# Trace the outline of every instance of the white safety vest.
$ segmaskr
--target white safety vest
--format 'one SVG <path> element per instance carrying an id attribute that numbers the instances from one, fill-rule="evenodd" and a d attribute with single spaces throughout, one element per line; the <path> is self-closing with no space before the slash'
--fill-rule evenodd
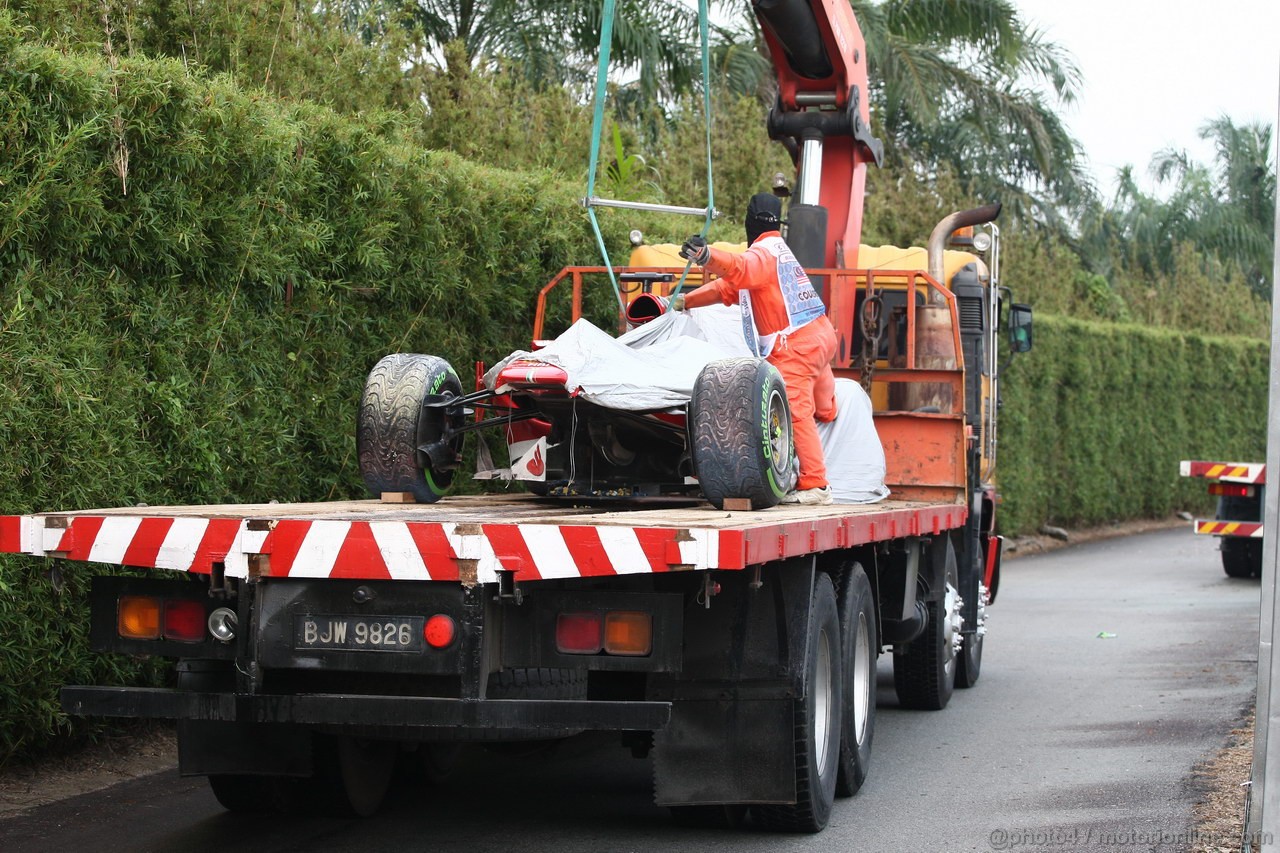
<path id="1" fill-rule="evenodd" d="M 739 303 L 742 310 L 744 337 L 753 354 L 759 357 L 767 357 L 772 350 L 779 336 L 786 337 L 824 314 L 826 309 L 813 284 L 783 239 L 777 236 L 760 239 L 754 246 L 763 248 L 775 257 L 777 282 L 780 288 L 788 319 L 788 327 L 778 332 L 760 337 L 755 324 L 750 291 L 746 289 L 739 291 Z"/>

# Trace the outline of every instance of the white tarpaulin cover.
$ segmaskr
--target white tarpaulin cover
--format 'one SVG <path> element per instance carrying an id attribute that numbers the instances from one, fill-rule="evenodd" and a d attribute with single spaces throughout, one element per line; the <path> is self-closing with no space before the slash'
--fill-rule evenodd
<path id="1" fill-rule="evenodd" d="M 875 429 L 870 398 L 856 381 L 838 378 L 836 382 L 837 418 L 830 423 L 818 423 L 817 427 L 827 466 L 827 475 L 835 503 L 874 503 L 889 497 L 889 490 L 884 483 L 886 464 L 883 447 Z"/>
<path id="2" fill-rule="evenodd" d="M 717 359 L 750 356 L 742 330 L 742 316 L 737 306 L 714 305 L 690 311 L 666 313 L 616 339 L 582 318 L 551 343 L 534 353 L 519 351 L 492 368 L 485 376 L 486 385 L 493 389 L 497 374 L 510 360 L 521 359 L 541 362 L 561 368 L 567 375 L 566 388 L 603 407 L 632 411 L 649 411 L 684 407 L 691 398 L 696 379 L 706 364 Z M 886 498 L 884 452 L 873 425 L 871 401 L 856 382 L 837 379 L 838 417 L 832 424 L 818 424 L 834 500 L 839 503 L 870 503 Z"/>
<path id="3" fill-rule="evenodd" d="M 750 355 L 741 332 L 741 316 L 736 307 L 715 306 L 695 312 L 669 312 L 615 339 L 583 318 L 545 347 L 533 353 L 517 352 L 511 357 L 536 361 L 562 368 L 567 373 L 566 389 L 578 391 L 584 399 L 608 408 L 633 411 L 661 410 L 685 406 L 691 397 L 696 378 L 708 362 L 725 358 Z M 485 377 L 489 387 L 505 360 Z"/>

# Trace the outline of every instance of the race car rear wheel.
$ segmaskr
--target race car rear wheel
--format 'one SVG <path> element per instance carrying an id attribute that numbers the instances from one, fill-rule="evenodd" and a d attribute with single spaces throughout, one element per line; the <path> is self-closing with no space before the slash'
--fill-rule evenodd
<path id="1" fill-rule="evenodd" d="M 727 498 L 749 499 L 752 510 L 775 506 L 790 489 L 794 475 L 794 456 L 790 412 L 783 378 L 769 362 L 750 358 L 715 360 L 704 367 L 696 381 L 690 405 L 689 424 L 694 468 L 705 498 L 720 509 Z"/>
<path id="2" fill-rule="evenodd" d="M 423 408 L 424 397 L 461 396 L 461 383 L 453 369 L 444 359 L 428 355 L 399 353 L 383 357 L 369 373 L 362 396 L 357 425 L 357 448 L 359 468 L 366 486 L 375 497 L 387 492 L 409 492 L 418 502 L 428 503 L 438 501 L 450 487 L 453 476 L 452 461 L 461 449 L 461 436 L 440 447 L 448 416 L 442 408 Z M 437 461 L 420 448 L 437 445 Z"/>

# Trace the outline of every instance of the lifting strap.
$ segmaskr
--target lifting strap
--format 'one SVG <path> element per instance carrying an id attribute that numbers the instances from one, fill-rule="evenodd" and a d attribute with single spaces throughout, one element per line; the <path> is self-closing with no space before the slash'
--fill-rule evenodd
<path id="1" fill-rule="evenodd" d="M 699 0 L 699 17 L 707 166 L 707 203 L 704 210 L 637 203 L 615 202 L 596 198 L 594 194 L 603 129 L 604 108 L 614 19 L 616 14 L 616 0 L 604 0 L 599 56 L 594 99 L 594 109 L 587 191 L 583 200 L 620 309 L 625 310 L 625 304 L 595 212 L 597 206 L 629 207 L 701 215 L 705 217 L 699 234 L 705 238 L 712 220 L 718 215 L 715 209 L 712 172 L 710 77 L 708 0 Z M 672 299 L 680 293 L 692 264 L 689 259 L 675 288 L 670 294 Z"/>

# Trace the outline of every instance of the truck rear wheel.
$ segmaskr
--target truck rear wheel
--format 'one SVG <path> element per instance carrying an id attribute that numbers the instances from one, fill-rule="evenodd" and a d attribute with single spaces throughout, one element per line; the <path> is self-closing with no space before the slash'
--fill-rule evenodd
<path id="1" fill-rule="evenodd" d="M 962 646 L 957 661 L 956 678 L 955 683 L 957 687 L 965 689 L 975 686 L 980 676 L 984 639 L 984 635 L 976 632 L 962 635 Z M 983 606 L 980 602 L 979 616 L 980 624 L 984 621 L 983 612 Z M 980 595 L 985 595 L 984 588 L 980 588 Z"/>
<path id="2" fill-rule="evenodd" d="M 726 498 L 749 499 L 753 510 L 776 506 L 792 485 L 794 457 L 790 413 L 784 381 L 775 367 L 760 359 L 738 358 L 709 362 L 698 375 L 690 404 L 689 423 L 694 468 L 705 497 L 716 507 L 722 509 Z"/>
<path id="3" fill-rule="evenodd" d="M 843 692 L 842 728 L 836 794 L 841 797 L 852 797 L 865 781 L 870 763 L 875 722 L 876 700 L 875 674 L 878 645 L 873 594 L 868 577 L 860 563 L 854 562 L 843 571 L 840 578 L 839 612 L 842 644 Z"/>
<path id="4" fill-rule="evenodd" d="M 362 396 L 357 425 L 357 449 L 359 469 L 366 486 L 375 497 L 385 492 L 410 492 L 418 502 L 428 503 L 438 501 L 452 484 L 453 468 L 432 463 L 430 455 L 418 449 L 441 442 L 446 423 L 446 415 L 443 409 L 425 409 L 422 404 L 427 396 L 461 396 L 461 382 L 448 362 L 436 356 L 400 353 L 383 357 L 369 373 Z M 456 456 L 462 444 L 459 437 L 440 450 L 445 457 Z"/>
<path id="5" fill-rule="evenodd" d="M 794 705 L 795 737 L 794 741 L 796 802 L 792 805 L 764 805 L 752 807 L 752 815 L 766 828 L 790 832 L 818 832 L 827 825 L 833 805 L 839 771 L 843 700 L 841 625 L 833 586 L 829 575 L 817 574 L 811 600 L 805 666 L 805 687 L 803 695 Z"/>
<path id="6" fill-rule="evenodd" d="M 1261 543 L 1242 538 L 1223 538 L 1220 545 L 1224 572 L 1228 577 L 1244 579 L 1261 576 Z"/>
<path id="7" fill-rule="evenodd" d="M 910 643 L 895 648 L 893 665 L 895 687 L 900 703 L 905 709 L 940 710 L 946 707 L 954 691 L 961 625 L 957 562 L 954 549 L 949 538 L 944 537 L 935 541 L 930 550 L 930 559 L 944 561 L 942 596 L 926 603 L 928 621 L 922 634 Z"/>
<path id="8" fill-rule="evenodd" d="M 245 774 L 219 774 L 207 776 L 208 782 L 215 797 L 221 806 L 229 812 L 247 814 L 274 811 L 277 807 L 277 800 L 275 788 L 275 778 Z"/>
<path id="9" fill-rule="evenodd" d="M 392 742 L 364 740 L 348 736 L 339 736 L 336 742 L 336 775 L 331 778 L 333 800 L 338 811 L 361 817 L 371 816 L 379 809 L 390 786 L 397 758 L 398 745 Z"/>

